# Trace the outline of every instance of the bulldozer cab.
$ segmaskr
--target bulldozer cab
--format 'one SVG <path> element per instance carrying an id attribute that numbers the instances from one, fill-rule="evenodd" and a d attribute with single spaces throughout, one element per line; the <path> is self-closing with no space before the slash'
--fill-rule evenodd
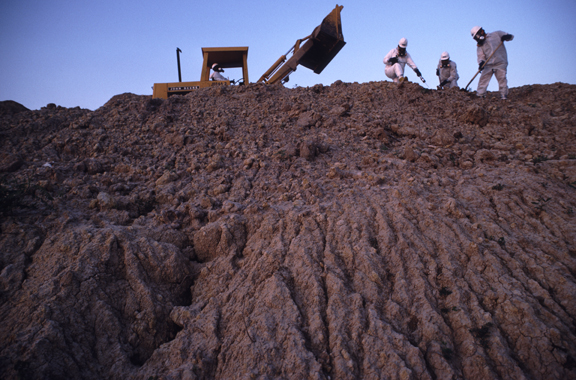
<path id="1" fill-rule="evenodd" d="M 202 48 L 203 58 L 204 56 L 201 77 L 201 81 L 209 81 L 210 71 L 213 64 L 217 62 L 221 68 L 242 68 L 242 72 L 244 83 L 249 83 L 248 74 L 247 56 L 248 52 L 248 47 L 219 47 L 217 48 Z"/>

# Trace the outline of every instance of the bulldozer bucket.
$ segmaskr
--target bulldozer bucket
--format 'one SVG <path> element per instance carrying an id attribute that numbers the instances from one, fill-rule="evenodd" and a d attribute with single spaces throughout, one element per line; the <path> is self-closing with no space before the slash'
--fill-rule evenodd
<path id="1" fill-rule="evenodd" d="M 320 25 L 315 28 L 311 35 L 303 39 L 297 41 L 292 55 L 286 62 L 286 55 L 283 56 L 257 81 L 272 84 L 286 80 L 290 74 L 296 70 L 298 65 L 301 65 L 312 70 L 317 74 L 320 74 L 342 48 L 345 44 L 342 33 L 340 13 L 344 6 L 336 6 L 324 19 Z M 301 41 L 305 41 L 304 44 L 300 46 Z"/>
<path id="2" fill-rule="evenodd" d="M 303 54 L 299 60 L 299 64 L 312 70 L 317 74 L 320 74 L 342 48 L 345 44 L 342 32 L 340 13 L 343 7 L 337 5 L 324 19 L 320 25 L 315 28 L 310 38 L 301 48 Z"/>

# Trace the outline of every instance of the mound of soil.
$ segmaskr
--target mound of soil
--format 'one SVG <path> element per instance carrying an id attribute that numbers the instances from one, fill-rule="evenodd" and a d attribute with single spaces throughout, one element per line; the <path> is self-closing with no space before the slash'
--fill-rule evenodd
<path id="1" fill-rule="evenodd" d="M 175 379 L 576 379 L 576 86 L 562 84 L 526 86 L 512 89 L 506 102 L 494 93 L 483 99 L 459 90 L 431 91 L 409 82 L 401 88 L 390 82 L 338 83 L 291 89 L 257 84 L 203 89 L 164 100 L 130 94 L 117 95 L 96 111 L 51 105 L 34 112 L 4 101 L 0 109 L 0 370 L 4 378 Z"/>
<path id="2" fill-rule="evenodd" d="M 21 112 L 28 111 L 29 111 L 29 109 L 22 105 L 16 102 L 12 101 L 8 100 L 10 101 L 0 101 L 0 117 L 4 117 L 8 115 L 13 115 Z"/>

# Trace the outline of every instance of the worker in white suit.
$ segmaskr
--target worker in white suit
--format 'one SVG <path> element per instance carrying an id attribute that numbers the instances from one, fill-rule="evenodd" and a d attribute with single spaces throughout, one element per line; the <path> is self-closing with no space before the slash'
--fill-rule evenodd
<path id="1" fill-rule="evenodd" d="M 210 76 L 210 80 L 217 81 L 227 81 L 228 79 L 224 77 L 221 73 L 224 72 L 224 71 L 217 62 L 212 65 L 212 69 L 213 71 Z"/>
<path id="2" fill-rule="evenodd" d="M 449 53 L 445 51 L 441 55 L 440 60 L 437 67 L 436 74 L 439 78 L 439 89 L 458 88 L 457 80 L 459 79 L 456 63 L 450 59 Z"/>
<path id="3" fill-rule="evenodd" d="M 498 82 L 500 92 L 502 99 L 507 99 L 508 94 L 507 77 L 507 71 L 508 61 L 506 48 L 503 43 L 499 46 L 501 42 L 513 40 L 514 36 L 505 32 L 501 31 L 486 33 L 482 27 L 476 26 L 470 30 L 473 38 L 477 43 L 477 60 L 479 65 L 479 69 L 482 73 L 478 83 L 477 95 L 483 97 L 485 96 L 489 82 L 494 74 Z M 488 59 L 492 54 L 492 58 Z"/>
<path id="4" fill-rule="evenodd" d="M 408 42 L 406 38 L 402 38 L 399 42 L 398 46 L 390 51 L 385 57 L 383 61 L 386 66 L 385 71 L 386 76 L 391 79 L 396 83 L 401 83 L 405 81 L 406 77 L 404 74 L 405 66 L 406 64 L 413 69 L 417 76 L 421 78 L 421 74 L 410 55 L 406 50 Z"/>

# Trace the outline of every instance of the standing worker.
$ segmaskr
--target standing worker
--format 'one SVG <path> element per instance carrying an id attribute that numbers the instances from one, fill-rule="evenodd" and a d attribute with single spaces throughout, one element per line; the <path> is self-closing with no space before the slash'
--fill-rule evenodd
<path id="1" fill-rule="evenodd" d="M 390 51 L 385 57 L 383 61 L 386 66 L 385 71 L 386 76 L 391 79 L 396 83 L 401 83 L 407 80 L 404 74 L 405 65 L 408 64 L 414 71 L 418 77 L 422 77 L 420 72 L 406 49 L 408 43 L 406 38 L 402 38 L 399 42 L 398 46 Z"/>
<path id="2" fill-rule="evenodd" d="M 482 27 L 476 26 L 470 30 L 473 38 L 477 43 L 477 58 L 479 66 L 478 70 L 483 72 L 482 73 L 478 83 L 477 91 L 477 95 L 483 97 L 485 96 L 489 83 L 493 74 L 495 75 L 498 82 L 500 92 L 502 99 L 507 99 L 508 91 L 507 80 L 506 76 L 508 63 L 507 52 L 503 42 L 512 40 L 514 36 L 501 31 L 492 32 L 487 34 Z"/>
<path id="3" fill-rule="evenodd" d="M 448 52 L 444 51 L 441 55 L 436 72 L 436 74 L 439 78 L 440 84 L 438 88 L 439 89 L 458 88 L 457 80 L 459 79 L 456 63 L 450 60 L 450 56 Z"/>

